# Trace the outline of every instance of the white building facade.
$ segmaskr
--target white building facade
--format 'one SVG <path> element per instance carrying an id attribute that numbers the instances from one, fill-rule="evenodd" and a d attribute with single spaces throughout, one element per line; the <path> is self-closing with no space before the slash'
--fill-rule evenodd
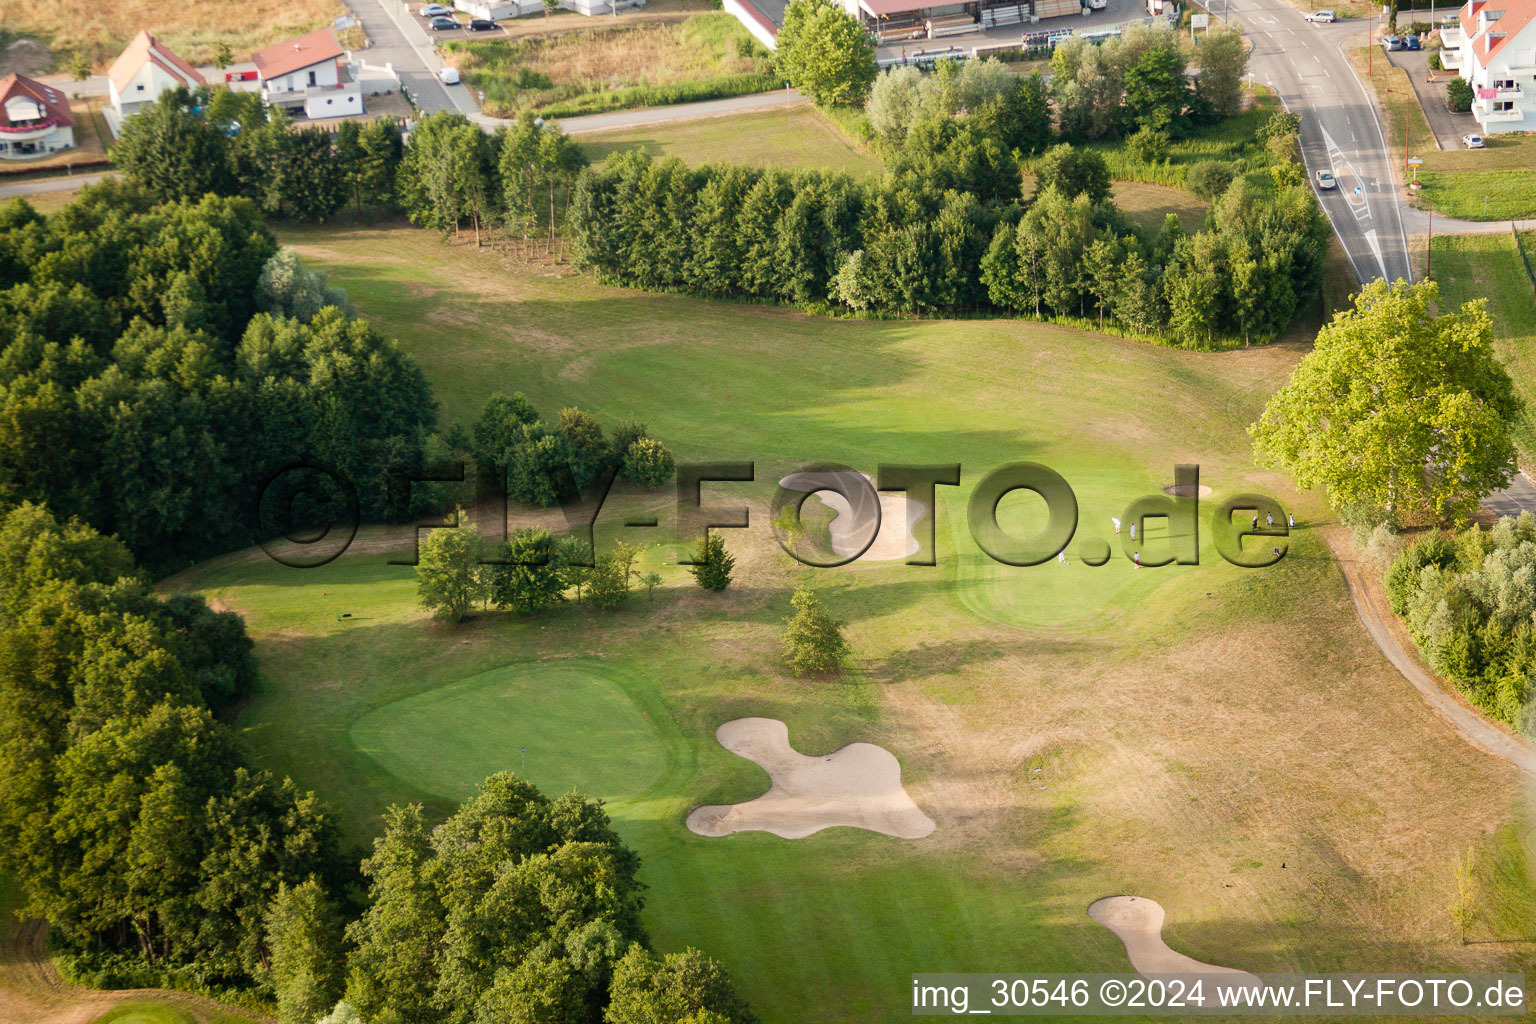
<path id="1" fill-rule="evenodd" d="M 362 86 L 351 73 L 344 59 L 344 52 L 329 29 L 322 29 L 302 37 L 266 48 L 253 54 L 261 95 L 267 105 L 302 110 L 307 117 L 314 119 L 363 114 Z"/>
<path id="2" fill-rule="evenodd" d="M 1536 0 L 1470 0 L 1460 10 L 1454 23 L 1441 27 L 1441 60 L 1447 70 L 1454 70 L 1473 87 L 1474 98 L 1471 111 L 1485 134 L 1536 130 Z"/>
<path id="3" fill-rule="evenodd" d="M 66 96 L 46 84 L 13 73 L 0 80 L 0 159 L 24 159 L 45 155 L 74 146 L 74 119 Z"/>
<path id="4" fill-rule="evenodd" d="M 108 73 L 109 102 L 118 120 L 138 112 L 144 107 L 154 102 L 166 91 L 182 86 L 190 89 L 207 84 L 203 76 L 175 54 L 160 44 L 149 33 L 141 31 L 111 66 Z"/>

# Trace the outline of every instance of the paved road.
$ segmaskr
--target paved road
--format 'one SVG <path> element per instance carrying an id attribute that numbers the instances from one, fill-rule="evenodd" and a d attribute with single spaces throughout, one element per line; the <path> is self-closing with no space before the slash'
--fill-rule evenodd
<path id="1" fill-rule="evenodd" d="M 419 110 L 424 113 L 458 109 L 458 105 L 448 96 L 448 89 L 435 76 L 442 65 L 428 43 L 425 32 L 399 0 L 348 0 L 348 5 L 362 25 L 372 45 L 360 55 L 373 65 L 392 64 Z"/>
<path id="2" fill-rule="evenodd" d="M 35 179 L 11 184 L 0 185 L 0 199 L 4 199 L 19 196 L 53 192 L 72 191 L 90 185 L 96 184 L 113 174 L 109 172 L 96 173 Z"/>
<path id="3" fill-rule="evenodd" d="M 1313 25 L 1281 0 L 1234 0 L 1227 14 L 1242 24 L 1255 45 L 1250 60 L 1251 77 L 1274 88 L 1287 108 L 1302 115 L 1302 148 L 1309 175 L 1321 168 L 1332 169 L 1341 187 L 1319 195 L 1360 281 L 1412 279 L 1398 187 L 1373 99 L 1345 57 L 1347 48 L 1359 45 L 1362 23 L 1345 21 L 1331 25 Z"/>
<path id="4" fill-rule="evenodd" d="M 1481 501 L 1481 506 L 1501 516 L 1518 516 L 1523 510 L 1536 514 L 1536 485 L 1523 473 L 1517 473 L 1509 487 L 1503 490 L 1492 492 Z"/>
<path id="5" fill-rule="evenodd" d="M 699 119 L 730 114 L 792 106 L 810 102 L 807 98 L 794 89 L 776 91 L 695 103 L 629 110 L 567 118 L 559 121 L 560 126 L 568 135 L 677 121 Z"/>

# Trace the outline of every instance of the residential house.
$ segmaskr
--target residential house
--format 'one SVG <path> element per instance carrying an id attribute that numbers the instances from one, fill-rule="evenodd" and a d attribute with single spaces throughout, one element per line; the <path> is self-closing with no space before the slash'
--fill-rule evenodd
<path id="1" fill-rule="evenodd" d="M 344 58 L 344 51 L 329 28 L 324 28 L 295 39 L 262 49 L 252 55 L 263 100 L 269 105 L 301 110 L 312 119 L 362 114 L 362 90 Z"/>
<path id="2" fill-rule="evenodd" d="M 74 119 L 67 96 L 58 90 L 29 78 L 13 73 L 0 80 L 0 159 L 19 159 L 43 155 L 74 146 Z"/>
<path id="3" fill-rule="evenodd" d="M 119 119 L 136 113 L 145 106 L 156 101 L 164 92 L 180 86 L 193 89 L 207 84 L 203 76 L 186 62 L 161 44 L 148 31 L 140 31 L 108 70 L 109 97 L 111 106 Z"/>
<path id="4" fill-rule="evenodd" d="M 1447 69 L 1457 71 L 1474 89 L 1472 112 L 1484 134 L 1536 130 L 1536 0 L 1469 0 L 1460 10 L 1454 22 L 1441 27 L 1441 61 Z"/>

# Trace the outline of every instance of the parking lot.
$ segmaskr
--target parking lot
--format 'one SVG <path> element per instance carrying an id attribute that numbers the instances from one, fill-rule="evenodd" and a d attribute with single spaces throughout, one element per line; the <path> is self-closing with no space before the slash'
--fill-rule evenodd
<path id="1" fill-rule="evenodd" d="M 491 23 L 495 27 L 472 31 L 467 27 L 471 19 L 464 12 L 454 11 L 446 15 L 432 16 L 421 16 L 418 12 L 421 6 L 411 7 L 411 14 L 421 25 L 423 29 L 436 41 L 443 41 L 459 39 L 475 39 L 500 38 L 506 35 L 505 29 L 499 23 Z M 433 28 L 433 22 L 439 17 L 444 17 L 459 23 L 461 27 L 455 30 L 438 30 Z"/>

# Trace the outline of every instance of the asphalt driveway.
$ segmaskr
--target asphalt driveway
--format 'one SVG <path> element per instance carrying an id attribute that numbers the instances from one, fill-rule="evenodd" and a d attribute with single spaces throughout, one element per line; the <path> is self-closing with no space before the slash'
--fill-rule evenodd
<path id="1" fill-rule="evenodd" d="M 1482 133 L 1472 113 L 1451 113 L 1446 104 L 1446 83 L 1455 76 L 1453 72 L 1441 71 L 1435 75 L 1440 81 L 1432 82 L 1425 81 L 1430 75 L 1427 50 L 1390 52 L 1386 55 L 1392 64 L 1405 70 L 1438 146 L 1442 150 L 1462 149 L 1461 136 Z"/>

